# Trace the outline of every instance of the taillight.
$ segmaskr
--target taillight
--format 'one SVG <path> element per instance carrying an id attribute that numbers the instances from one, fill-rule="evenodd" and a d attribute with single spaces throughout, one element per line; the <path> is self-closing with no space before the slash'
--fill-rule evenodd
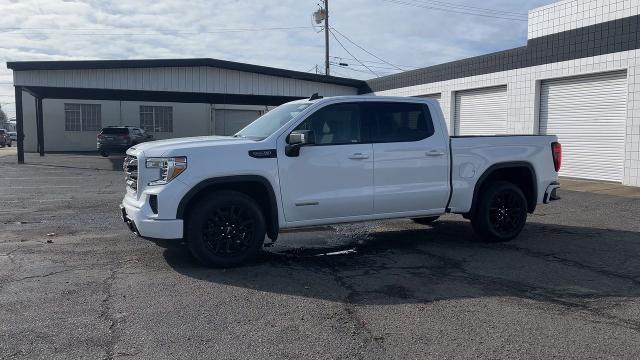
<path id="1" fill-rule="evenodd" d="M 552 154 L 554 163 L 555 171 L 557 172 L 560 170 L 562 161 L 562 148 L 561 144 L 557 142 L 553 142 L 551 145 Z"/>

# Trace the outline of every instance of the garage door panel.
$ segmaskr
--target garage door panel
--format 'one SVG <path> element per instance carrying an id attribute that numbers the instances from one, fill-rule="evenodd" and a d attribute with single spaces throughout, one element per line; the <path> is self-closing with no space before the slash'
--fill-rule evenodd
<path id="1" fill-rule="evenodd" d="M 494 87 L 455 92 L 454 130 L 456 135 L 492 135 L 505 134 L 507 126 L 507 86 Z"/>
<path id="2" fill-rule="evenodd" d="M 627 91 L 626 72 L 616 72 L 589 76 L 546 81 L 542 81 L 540 93 L 540 133 L 557 135 L 563 146 L 563 162 L 560 175 L 565 176 L 601 180 L 622 181 L 624 166 L 624 154 L 626 119 Z"/>

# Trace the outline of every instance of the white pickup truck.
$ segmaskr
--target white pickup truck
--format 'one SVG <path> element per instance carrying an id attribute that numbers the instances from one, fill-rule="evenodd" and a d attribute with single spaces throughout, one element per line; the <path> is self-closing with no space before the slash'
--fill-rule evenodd
<path id="1" fill-rule="evenodd" d="M 310 98 L 284 104 L 270 111 L 231 137 L 209 136 L 156 141 L 136 145 L 128 150 L 124 165 L 128 186 L 120 209 L 125 223 L 140 236 L 165 239 L 185 239 L 195 257 L 205 265 L 220 267 L 237 265 L 253 258 L 263 247 L 265 235 L 275 242 L 279 229 L 393 218 L 411 218 L 418 223 L 427 224 L 446 213 L 458 213 L 469 219 L 480 238 L 486 241 L 508 241 L 521 233 L 528 214 L 539 204 L 555 200 L 561 157 L 561 147 L 555 136 L 502 136 L 450 137 L 439 104 L 432 99 L 371 96 L 353 96 L 322 98 L 315 95 Z"/>

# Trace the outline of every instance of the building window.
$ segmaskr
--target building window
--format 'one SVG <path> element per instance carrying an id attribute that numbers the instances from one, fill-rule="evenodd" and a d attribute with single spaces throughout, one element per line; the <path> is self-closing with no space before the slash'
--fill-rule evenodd
<path id="1" fill-rule="evenodd" d="M 169 106 L 140 106 L 140 127 L 147 132 L 173 132 L 173 108 Z"/>
<path id="2" fill-rule="evenodd" d="M 65 131 L 97 131 L 101 129 L 101 104 L 79 104 L 65 103 Z"/>

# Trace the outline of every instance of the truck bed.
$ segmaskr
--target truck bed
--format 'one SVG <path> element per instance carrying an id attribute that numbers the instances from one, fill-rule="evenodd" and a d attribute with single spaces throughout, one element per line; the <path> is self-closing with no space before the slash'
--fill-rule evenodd
<path id="1" fill-rule="evenodd" d="M 537 192 L 537 203 L 542 203 L 545 189 L 548 184 L 556 180 L 557 175 L 555 171 L 551 149 L 551 144 L 557 141 L 557 136 L 541 135 L 495 135 L 491 136 L 450 136 L 451 170 L 450 178 L 452 192 L 449 207 L 450 211 L 456 213 L 465 213 L 469 211 L 477 183 L 490 167 L 510 166 L 514 164 L 525 165 L 531 168 L 534 175 Z"/>

